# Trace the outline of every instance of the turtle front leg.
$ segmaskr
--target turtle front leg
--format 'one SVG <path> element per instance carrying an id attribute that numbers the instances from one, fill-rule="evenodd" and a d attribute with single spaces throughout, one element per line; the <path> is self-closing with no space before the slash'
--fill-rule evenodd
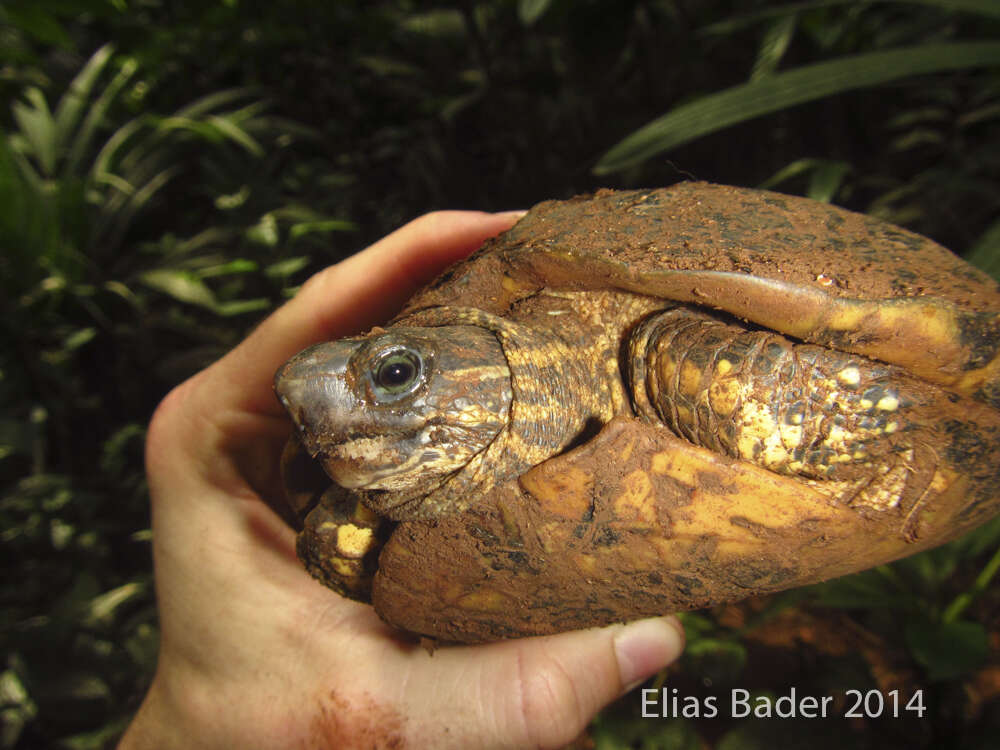
<path id="1" fill-rule="evenodd" d="M 378 566 L 378 557 L 391 531 L 392 523 L 376 515 L 361 502 L 358 496 L 332 484 L 306 518 L 304 527 L 297 539 L 297 554 L 309 572 L 321 582 L 343 596 L 358 601 L 370 603 L 373 577 Z"/>
<path id="2" fill-rule="evenodd" d="M 298 439 L 293 436 L 287 443 L 281 459 L 281 469 L 287 508 L 298 531 L 297 554 L 309 572 L 321 582 L 347 598 L 370 603 L 373 576 L 378 565 L 378 556 L 391 531 L 392 523 L 382 519 L 362 504 L 359 496 L 331 482 L 317 462 L 310 457 Z"/>

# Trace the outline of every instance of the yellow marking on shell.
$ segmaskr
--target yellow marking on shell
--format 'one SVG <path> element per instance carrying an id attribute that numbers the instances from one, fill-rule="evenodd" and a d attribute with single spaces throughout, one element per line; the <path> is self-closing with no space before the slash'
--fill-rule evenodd
<path id="1" fill-rule="evenodd" d="M 716 362 L 715 371 L 717 377 L 722 377 L 728 374 L 733 368 L 733 364 L 727 359 L 721 358 Z"/>
<path id="2" fill-rule="evenodd" d="M 594 556 L 585 554 L 578 554 L 574 556 L 574 560 L 579 571 L 585 575 L 593 574 L 597 569 L 597 562 Z"/>
<path id="3" fill-rule="evenodd" d="M 803 422 L 803 414 L 800 412 L 795 412 L 788 417 L 792 425 L 801 425 Z"/>
<path id="4" fill-rule="evenodd" d="M 615 516 L 617 520 L 638 522 L 650 525 L 656 524 L 655 503 L 653 499 L 653 487 L 648 473 L 640 469 L 636 469 L 624 478 L 622 483 L 624 490 L 613 502 Z"/>
<path id="5" fill-rule="evenodd" d="M 511 603 L 509 598 L 498 591 L 491 589 L 482 588 L 476 591 L 460 596 L 454 604 L 461 609 L 477 611 L 499 612 L 509 609 Z"/>
<path id="6" fill-rule="evenodd" d="M 578 521 L 590 510 L 594 478 L 590 471 L 574 465 L 567 465 L 559 472 L 558 476 L 552 477 L 540 471 L 529 471 L 518 479 L 520 484 L 545 511 L 562 518 Z"/>
<path id="7" fill-rule="evenodd" d="M 519 282 L 509 275 L 505 275 L 501 282 L 501 286 L 506 293 L 517 294 L 524 290 L 529 288 Z"/>
<path id="8" fill-rule="evenodd" d="M 899 427 L 899 423 L 895 421 L 889 421 L 884 427 L 884 432 L 888 434 L 893 433 L 897 431 Z"/>
<path id="9" fill-rule="evenodd" d="M 859 368 L 856 366 L 848 366 L 841 370 L 837 375 L 837 380 L 846 385 L 851 386 L 857 386 L 860 382 L 861 377 Z"/>
<path id="10" fill-rule="evenodd" d="M 953 472 L 941 469 L 937 469 L 929 485 L 929 490 L 933 492 L 939 493 L 945 490 L 954 480 L 957 475 Z"/>
<path id="11" fill-rule="evenodd" d="M 893 395 L 885 395 L 876 403 L 876 408 L 882 411 L 895 411 L 899 405 L 899 399 Z"/>
<path id="12" fill-rule="evenodd" d="M 343 557 L 356 558 L 361 558 L 371 549 L 374 538 L 374 529 L 360 527 L 349 523 L 341 525 L 337 530 L 336 543 L 337 550 Z"/>

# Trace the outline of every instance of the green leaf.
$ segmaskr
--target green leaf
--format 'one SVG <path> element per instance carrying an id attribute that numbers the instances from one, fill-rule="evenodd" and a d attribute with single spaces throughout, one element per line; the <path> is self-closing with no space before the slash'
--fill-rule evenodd
<path id="1" fill-rule="evenodd" d="M 774 21 L 767 29 L 761 42 L 758 52 L 750 77 L 751 81 L 758 80 L 774 73 L 784 56 L 795 32 L 797 19 L 796 14 L 790 14 Z"/>
<path id="2" fill-rule="evenodd" d="M 271 306 L 271 302 L 266 298 L 255 298 L 251 299 L 230 301 L 216 304 L 216 312 L 220 315 L 229 317 L 247 313 L 268 310 Z"/>
<path id="3" fill-rule="evenodd" d="M 90 626 L 108 626 L 114 620 L 117 609 L 130 601 L 144 594 L 147 587 L 141 583 L 133 581 L 101 594 L 90 600 L 84 622 Z"/>
<path id="4" fill-rule="evenodd" d="M 603 155 L 593 170 L 595 174 L 605 174 L 623 169 L 682 144 L 731 125 L 802 103 L 860 88 L 877 85 L 903 77 L 976 67 L 1000 65 L 1000 42 L 962 42 L 925 45 L 889 51 L 863 54 L 815 64 L 778 74 L 712 94 L 676 108 L 628 136 Z"/>
<path id="5" fill-rule="evenodd" d="M 844 177 L 851 171 L 850 163 L 839 161 L 832 161 L 824 159 L 804 158 L 788 164 L 761 184 L 761 189 L 771 189 L 790 179 L 808 174 L 810 178 L 807 193 L 808 197 L 825 202 L 830 202 L 836 194 L 843 182 Z"/>
<path id="6" fill-rule="evenodd" d="M 928 678 L 933 681 L 955 679 L 973 671 L 984 663 L 989 651 L 988 633 L 979 622 L 959 621 L 937 623 L 917 620 L 907 623 L 905 630 L 905 640 L 913 656 L 927 671 Z"/>
<path id="7" fill-rule="evenodd" d="M 249 153 L 254 156 L 260 157 L 264 155 L 265 151 L 255 139 L 251 136 L 231 118 L 226 116 L 212 116 L 207 119 L 210 124 L 215 126 L 220 133 L 230 140 L 240 145 Z"/>
<path id="8" fill-rule="evenodd" d="M 272 213 L 267 213 L 260 218 L 256 225 L 248 228 L 245 233 L 246 237 L 252 242 L 269 247 L 275 247 L 278 243 L 280 238 L 277 220 Z"/>
<path id="9" fill-rule="evenodd" d="M 214 310 L 218 306 L 214 293 L 196 275 L 190 272 L 167 269 L 154 269 L 143 273 L 139 278 L 145 285 L 162 292 L 181 302 L 192 304 Z"/>
<path id="10" fill-rule="evenodd" d="M 849 609 L 854 608 L 865 609 L 898 608 L 907 604 L 907 596 L 889 579 L 877 569 L 874 569 L 815 585 L 810 590 L 817 597 L 815 602 L 818 606 Z"/>
<path id="11" fill-rule="evenodd" d="M 24 94 L 26 102 L 17 102 L 13 105 L 12 111 L 23 141 L 28 147 L 28 155 L 33 155 L 41 168 L 41 175 L 49 177 L 54 174 L 59 150 L 58 146 L 56 125 L 42 91 L 31 86 Z"/>
<path id="12" fill-rule="evenodd" d="M 139 65 L 133 60 L 127 60 L 98 98 L 89 107 L 86 115 L 68 151 L 64 173 L 75 174 L 78 170 L 80 164 L 90 149 L 94 138 L 108 110 L 137 70 Z M 69 131 L 63 132 L 62 125 L 60 134 L 64 141 L 69 138 Z"/>
<path id="13" fill-rule="evenodd" d="M 257 262 L 247 259 L 237 259 L 221 264 L 217 264 L 197 270 L 197 276 L 202 279 L 220 276 L 252 272 L 258 270 L 259 266 Z"/>
<path id="14" fill-rule="evenodd" d="M 67 350 L 72 351 L 80 348 L 90 341 L 96 336 L 97 332 L 96 328 L 89 326 L 75 331 L 66 338 L 63 343 L 63 347 Z"/>
<path id="15" fill-rule="evenodd" d="M 989 274 L 995 279 L 1000 280 L 1000 219 L 991 225 L 980 237 L 965 257 L 967 261 Z"/>
<path id="16" fill-rule="evenodd" d="M 518 16 L 522 23 L 527 26 L 533 25 L 547 10 L 551 4 L 551 0 L 519 0 L 518 5 Z"/>
<path id="17" fill-rule="evenodd" d="M 717 685 L 732 684 L 739 678 L 746 663 L 747 656 L 746 647 L 741 643 L 731 640 L 708 638 L 701 638 L 689 644 L 683 656 L 686 669 L 692 673 L 697 674 Z"/>
<path id="18" fill-rule="evenodd" d="M 292 225 L 289 230 L 289 235 L 291 239 L 297 239 L 308 234 L 350 231 L 356 231 L 357 227 L 355 223 L 345 220 L 330 219 L 326 220 L 307 222 L 303 222 Z"/>
<path id="19" fill-rule="evenodd" d="M 276 262 L 268 266 L 264 269 L 264 273 L 268 278 L 279 279 L 286 279 L 306 267 L 311 259 L 307 256 L 298 256 Z"/>
<path id="20" fill-rule="evenodd" d="M 39 42 L 68 50 L 73 49 L 73 40 L 62 25 L 50 14 L 35 4 L 17 6 L 13 5 L 4 9 L 7 16 L 6 20 L 11 26 L 27 33 Z"/>
<path id="21" fill-rule="evenodd" d="M 792 14 L 845 5 L 858 6 L 858 0 L 814 0 L 810 2 L 792 3 L 776 7 L 767 8 L 726 19 L 701 28 L 698 33 L 702 35 L 730 35 L 747 27 L 763 21 Z M 1000 17 L 1000 5 L 994 0 L 880 0 L 889 3 L 905 3 L 937 7 L 948 12 L 964 12 L 993 17 Z"/>

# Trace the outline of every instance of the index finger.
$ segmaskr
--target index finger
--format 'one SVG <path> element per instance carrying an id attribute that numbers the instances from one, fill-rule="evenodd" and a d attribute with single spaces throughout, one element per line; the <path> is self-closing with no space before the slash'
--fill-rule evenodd
<path id="1" fill-rule="evenodd" d="M 272 392 L 272 379 L 277 368 L 294 354 L 313 343 L 356 333 L 386 320 L 420 287 L 449 265 L 471 253 L 485 240 L 512 226 L 524 212 L 487 213 L 468 211 L 440 211 L 419 217 L 363 251 L 318 273 L 308 280 L 296 296 L 271 315 L 243 342 L 210 368 L 211 376 L 220 378 L 228 387 L 217 390 L 227 395 L 228 406 L 266 415 L 277 415 L 283 413 Z"/>

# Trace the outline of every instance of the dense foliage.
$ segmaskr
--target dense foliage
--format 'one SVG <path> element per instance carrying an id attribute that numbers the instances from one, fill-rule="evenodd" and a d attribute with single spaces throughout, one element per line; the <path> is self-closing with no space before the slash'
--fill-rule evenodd
<path id="1" fill-rule="evenodd" d="M 685 178 L 774 187 L 868 211 L 927 234 L 998 275 L 1000 262 L 1000 8 L 994 0 L 746 2 L 723 0 L 489 0 L 428 4 L 405 0 L 253 3 L 231 0 L 5 0 L 0 10 L 0 515 L 2 526 L 0 747 L 98 748 L 114 740 L 136 707 L 155 664 L 157 632 L 149 557 L 148 515 L 141 459 L 145 423 L 165 391 L 225 351 L 312 271 L 335 261 L 425 210 L 446 207 L 505 209 L 606 186 L 664 185 Z M 809 724 L 635 719 L 639 701 L 629 699 L 600 717 L 592 732 L 597 748 L 745 748 L 850 743 L 865 747 L 1000 746 L 1000 593 L 991 581 L 1000 563 L 1000 525 L 995 523 L 947 547 L 854 577 L 759 602 L 686 616 L 690 647 L 682 665 L 663 678 L 697 691 L 732 685 L 777 693 L 790 683 L 817 693 L 851 688 L 926 689 L 924 720 L 844 722 L 819 735 Z"/>

